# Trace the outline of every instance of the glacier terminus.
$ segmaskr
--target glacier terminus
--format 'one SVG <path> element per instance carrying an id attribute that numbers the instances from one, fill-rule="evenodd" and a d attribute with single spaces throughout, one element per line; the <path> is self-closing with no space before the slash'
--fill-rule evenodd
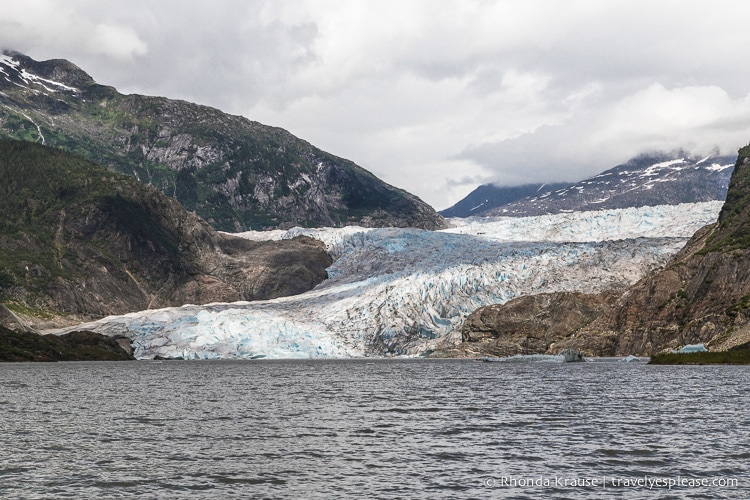
<path id="1" fill-rule="evenodd" d="M 335 261 L 328 270 L 329 278 L 309 292 L 294 296 L 255 302 L 218 303 L 150 310 L 110 317 L 57 332 L 85 329 L 130 340 L 136 358 L 226 359 L 231 358 L 341 358 L 371 356 L 418 356 L 439 343 L 460 342 L 457 332 L 466 316 L 480 306 L 505 302 L 521 295 L 561 291 L 599 292 L 608 289 L 623 289 L 664 263 L 700 228 L 716 221 L 723 202 L 711 202 L 567 213 L 530 217 L 500 217 L 451 219 L 452 228 L 438 231 L 413 229 L 348 227 L 238 233 L 243 237 L 253 239 L 279 239 L 305 235 L 322 241 Z"/>

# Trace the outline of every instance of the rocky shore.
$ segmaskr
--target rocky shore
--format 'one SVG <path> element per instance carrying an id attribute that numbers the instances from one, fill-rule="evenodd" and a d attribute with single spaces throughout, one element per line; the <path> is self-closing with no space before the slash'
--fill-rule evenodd
<path id="1" fill-rule="evenodd" d="M 41 335 L 30 332 L 15 331 L 0 326 L 0 361 L 40 361 L 44 362 L 65 361 L 126 361 L 136 359 L 120 345 L 117 340 L 97 333 L 85 331 L 78 331 L 59 336 L 53 335 Z"/>

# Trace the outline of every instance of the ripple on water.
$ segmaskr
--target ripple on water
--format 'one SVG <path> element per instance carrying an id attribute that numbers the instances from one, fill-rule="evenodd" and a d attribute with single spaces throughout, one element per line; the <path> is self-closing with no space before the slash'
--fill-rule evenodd
<path id="1" fill-rule="evenodd" d="M 515 365 L 454 360 L 326 361 L 167 362 L 160 364 L 61 363 L 47 366 L 0 366 L 0 385 L 3 389 L 0 417 L 0 497 L 36 498 L 61 497 L 160 497 L 377 498 L 600 498 L 600 490 L 587 487 L 560 487 L 554 481 L 604 477 L 631 481 L 645 476 L 665 478 L 739 479 L 739 486 L 662 489 L 657 496 L 664 498 L 750 498 L 746 464 L 750 456 L 747 373 L 744 367 L 654 367 L 644 364 L 607 363 Z M 610 490 L 623 498 L 641 498 L 654 492 L 637 486 Z M 552 485 L 518 484 L 518 480 L 552 480 Z M 516 478 L 515 486 L 501 481 Z"/>

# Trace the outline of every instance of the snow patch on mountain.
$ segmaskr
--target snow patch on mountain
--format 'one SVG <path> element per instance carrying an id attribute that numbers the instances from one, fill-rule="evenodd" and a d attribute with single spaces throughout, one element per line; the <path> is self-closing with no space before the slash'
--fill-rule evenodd
<path id="1" fill-rule="evenodd" d="M 679 204 L 725 200 L 729 179 L 737 157 L 710 155 L 703 157 L 693 157 L 681 151 L 678 155 L 668 154 L 643 155 L 573 185 L 536 194 L 492 208 L 482 209 L 476 212 L 455 214 L 465 216 L 488 216 L 507 215 L 516 217 L 578 211 Z"/>
<path id="2" fill-rule="evenodd" d="M 721 171 L 733 168 L 735 164 L 728 164 L 722 165 L 715 163 L 707 167 L 704 167 L 708 170 L 713 171 Z"/>
<path id="3" fill-rule="evenodd" d="M 38 75 L 31 73 L 24 68 L 21 68 L 20 62 L 16 60 L 10 55 L 4 53 L 0 53 L 0 73 L 4 74 L 7 81 L 36 92 L 36 90 L 26 86 L 26 87 L 14 82 L 10 78 L 10 74 L 1 67 L 5 66 L 12 69 L 22 81 L 28 85 L 36 84 L 40 86 L 46 91 L 52 93 L 62 90 L 75 93 L 79 93 L 80 89 L 66 85 L 60 82 L 42 77 Z"/>
<path id="4" fill-rule="evenodd" d="M 417 355 L 458 328 L 468 314 L 482 305 L 504 302 L 520 295 L 559 291 L 595 292 L 630 285 L 672 256 L 699 227 L 715 221 L 722 204 L 714 202 L 673 206 L 648 207 L 523 218 L 465 219 L 453 229 L 435 232 L 413 229 L 348 227 L 241 233 L 242 237 L 282 239 L 303 235 L 322 240 L 335 260 L 328 270 L 330 278 L 311 291 L 297 296 L 251 303 L 243 302 L 151 310 L 107 318 L 74 328 L 87 329 L 113 336 L 124 335 L 132 340 L 136 357 L 227 358 L 348 357 L 374 355 Z"/>
<path id="5" fill-rule="evenodd" d="M 646 177 L 659 175 L 661 170 L 665 169 L 669 169 L 679 171 L 683 169 L 675 166 L 680 165 L 687 163 L 684 158 L 681 158 L 673 160 L 667 161 L 654 164 L 642 171 L 639 177 Z"/>
<path id="6" fill-rule="evenodd" d="M 0 53 L 0 73 L 7 75 L 5 77 L 10 76 L 5 69 L 1 68 L 4 66 L 11 68 L 17 72 L 20 65 L 20 63 L 14 59 L 9 55 L 4 53 Z"/>

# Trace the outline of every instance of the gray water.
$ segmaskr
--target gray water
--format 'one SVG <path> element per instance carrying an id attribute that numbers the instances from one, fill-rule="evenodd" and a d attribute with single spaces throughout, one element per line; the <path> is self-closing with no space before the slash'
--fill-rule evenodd
<path id="1" fill-rule="evenodd" d="M 747 367 L 664 367 L 633 363 L 483 363 L 465 360 L 408 360 L 260 361 L 0 364 L 0 498 L 656 498 L 750 498 L 750 392 Z"/>

